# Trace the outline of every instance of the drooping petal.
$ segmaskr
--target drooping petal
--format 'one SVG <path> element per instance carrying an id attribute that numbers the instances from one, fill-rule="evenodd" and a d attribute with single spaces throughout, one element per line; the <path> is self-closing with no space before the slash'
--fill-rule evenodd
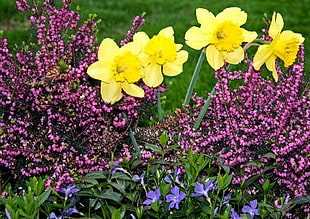
<path id="1" fill-rule="evenodd" d="M 117 44 L 111 39 L 109 38 L 105 38 L 101 43 L 98 50 L 98 59 L 99 61 L 103 60 L 107 61 L 109 60 L 113 60 L 116 54 L 118 54 L 119 50 L 119 48 Z"/>
<path id="2" fill-rule="evenodd" d="M 281 32 L 279 39 L 280 40 L 288 40 L 293 38 L 297 38 L 299 42 L 299 44 L 303 43 L 304 41 L 304 37 L 301 35 L 303 34 L 295 33 L 294 32 L 289 30 L 284 30 L 286 31 Z"/>
<path id="3" fill-rule="evenodd" d="M 232 21 L 240 26 L 246 23 L 247 17 L 247 13 L 241 10 L 240 8 L 236 7 L 229 7 L 231 8 L 227 8 L 221 12 L 216 16 L 218 23 L 221 23 L 225 21 Z"/>
<path id="4" fill-rule="evenodd" d="M 278 75 L 276 70 L 276 66 L 275 63 L 276 57 L 275 55 L 271 55 L 266 61 L 266 66 L 268 70 L 272 72 L 272 75 L 275 81 L 277 82 L 278 80 Z"/>
<path id="5" fill-rule="evenodd" d="M 151 63 L 146 67 L 144 69 L 144 77 L 142 78 L 145 84 L 150 87 L 156 87 L 160 85 L 163 81 L 163 76 L 161 72 L 161 66 L 156 64 L 157 63 Z"/>
<path id="6" fill-rule="evenodd" d="M 254 69 L 258 70 L 266 61 L 272 54 L 272 50 L 270 45 L 260 45 L 258 49 L 255 55 L 254 54 L 253 63 Z"/>
<path id="7" fill-rule="evenodd" d="M 284 25 L 284 22 L 282 17 L 281 14 L 274 12 L 273 17 L 272 15 L 272 19 L 269 30 L 269 35 L 273 38 L 275 38 L 281 31 Z"/>
<path id="8" fill-rule="evenodd" d="M 224 65 L 224 61 L 222 53 L 219 52 L 214 45 L 209 45 L 206 50 L 206 54 L 207 60 L 210 65 L 213 69 L 217 70 L 223 66 Z"/>
<path id="9" fill-rule="evenodd" d="M 90 65 L 87 70 L 87 74 L 91 77 L 95 79 L 103 81 L 109 84 L 113 77 L 113 73 L 111 71 L 111 65 L 113 64 L 106 62 L 102 61 L 98 61 L 96 62 L 95 62 Z"/>
<path id="10" fill-rule="evenodd" d="M 101 96 L 103 100 L 109 103 L 113 104 L 118 101 L 122 98 L 121 85 L 113 80 L 109 83 L 101 82 Z"/>
<path id="11" fill-rule="evenodd" d="M 207 46 L 210 42 L 212 35 L 203 33 L 204 32 L 200 29 L 202 28 L 195 27 L 191 27 L 185 34 L 185 36 L 186 44 L 190 47 L 194 49 L 199 50 L 202 48 Z"/>
<path id="12" fill-rule="evenodd" d="M 217 21 L 215 17 L 212 12 L 209 12 L 208 10 L 201 8 L 197 8 L 196 11 L 196 15 L 198 23 L 202 24 L 201 25 L 201 29 L 205 32 L 212 33 L 214 29 L 215 30 L 217 25 Z"/>
<path id="13" fill-rule="evenodd" d="M 175 76 L 179 74 L 183 71 L 183 63 L 187 61 L 188 57 L 188 52 L 184 50 L 182 50 L 177 53 L 177 57 L 175 61 L 173 62 L 167 62 L 167 63 L 163 65 L 163 74 L 169 76 Z"/>
<path id="14" fill-rule="evenodd" d="M 170 26 L 168 27 L 167 27 L 161 30 L 160 31 L 158 34 L 158 35 L 162 35 L 170 39 L 174 40 L 174 31 L 172 27 Z"/>
<path id="15" fill-rule="evenodd" d="M 240 47 L 236 49 L 232 52 L 223 52 L 223 54 L 224 60 L 231 64 L 237 64 L 241 62 L 244 58 L 244 50 Z"/>
<path id="16" fill-rule="evenodd" d="M 128 95 L 136 97 L 140 97 L 140 98 L 144 97 L 144 90 L 138 86 L 134 84 L 129 84 L 128 82 L 124 82 L 123 84 L 122 82 L 122 87 L 123 89 Z"/>
<path id="17" fill-rule="evenodd" d="M 257 38 L 257 33 L 254 31 L 248 31 L 242 28 L 241 28 L 242 30 L 244 39 L 243 42 L 251 42 L 255 39 Z"/>

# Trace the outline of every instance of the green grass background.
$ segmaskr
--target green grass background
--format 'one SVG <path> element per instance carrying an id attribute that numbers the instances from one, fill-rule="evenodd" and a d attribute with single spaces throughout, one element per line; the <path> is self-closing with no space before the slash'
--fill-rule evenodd
<path id="1" fill-rule="evenodd" d="M 281 13 L 284 19 L 285 24 L 284 29 L 288 29 L 302 34 L 306 39 L 305 43 L 306 49 L 306 72 L 310 72 L 308 48 L 309 48 L 310 22 L 310 0 L 288 1 L 290 0 L 275 0 L 271 1 L 263 0 L 224 0 L 220 1 L 208 0 L 75 0 L 71 8 L 75 10 L 78 8 L 83 20 L 87 18 L 90 13 L 98 15 L 98 19 L 103 20 L 99 24 L 98 43 L 104 38 L 109 37 L 114 39 L 118 42 L 124 38 L 126 31 L 131 27 L 130 22 L 135 15 L 140 15 L 145 12 L 147 21 L 143 26 L 141 30 L 147 32 L 149 36 L 156 34 L 163 28 L 169 26 L 173 26 L 175 33 L 175 39 L 177 43 L 183 43 L 185 48 L 190 54 L 188 62 L 184 65 L 184 71 L 181 75 L 171 78 L 165 79 L 169 89 L 166 93 L 162 95 L 163 103 L 163 108 L 167 112 L 181 106 L 197 60 L 200 52 L 187 47 L 184 43 L 184 34 L 191 26 L 198 25 L 195 15 L 195 9 L 199 7 L 207 9 L 215 14 L 220 12 L 227 7 L 236 6 L 249 13 L 247 22 L 243 27 L 249 30 L 255 30 L 261 36 L 261 29 L 266 27 L 263 21 L 264 12 L 270 19 L 274 11 Z M 22 41 L 27 41 L 29 23 L 24 13 L 17 12 L 15 5 L 15 0 L 0 0 L 0 30 L 3 30 L 3 36 L 8 38 L 12 49 L 15 44 L 21 45 Z M 200 96 L 207 96 L 205 91 L 210 92 L 215 83 L 214 74 L 206 62 L 204 63 L 195 90 Z M 55 0 L 57 4 L 61 0 Z"/>

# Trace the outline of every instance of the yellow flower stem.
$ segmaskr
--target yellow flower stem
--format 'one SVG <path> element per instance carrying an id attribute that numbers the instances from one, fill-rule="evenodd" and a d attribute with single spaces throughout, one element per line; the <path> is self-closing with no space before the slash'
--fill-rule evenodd
<path id="1" fill-rule="evenodd" d="M 207 111 L 211 101 L 211 97 L 215 95 L 216 93 L 216 86 L 214 86 L 211 92 L 206 101 L 201 110 L 193 127 L 193 128 L 197 130 L 199 127 L 203 118 L 205 115 Z M 227 71 L 229 71 L 232 65 L 230 64 L 228 64 L 226 68 Z"/>
<path id="2" fill-rule="evenodd" d="M 194 88 L 196 84 L 197 80 L 201 67 L 202 64 L 205 59 L 205 53 L 204 49 L 202 50 L 196 65 L 194 71 L 191 81 L 187 90 L 187 91 L 183 104 L 188 105 L 189 105 L 190 99 L 192 95 Z"/>
<path id="3" fill-rule="evenodd" d="M 162 122 L 163 116 L 162 115 L 162 111 L 161 102 L 159 89 L 158 87 L 157 94 L 157 103 L 158 117 L 159 122 Z"/>
<path id="4" fill-rule="evenodd" d="M 138 145 L 135 137 L 131 128 L 130 126 L 129 129 L 129 134 L 134 147 L 136 154 L 137 152 L 138 158 L 141 158 L 141 152 Z M 122 114 L 126 121 L 128 122 L 128 120 L 127 116 L 123 111 Z"/>

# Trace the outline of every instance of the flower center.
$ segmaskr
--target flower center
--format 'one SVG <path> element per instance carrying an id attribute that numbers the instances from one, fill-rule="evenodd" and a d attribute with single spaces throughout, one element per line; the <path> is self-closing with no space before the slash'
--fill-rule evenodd
<path id="1" fill-rule="evenodd" d="M 226 21 L 220 24 L 219 24 L 217 29 L 214 35 L 213 42 L 216 48 L 220 51 L 232 52 L 233 51 L 240 46 L 244 39 L 242 29 L 237 25 L 230 21 Z"/>
<path id="2" fill-rule="evenodd" d="M 147 44 L 145 48 L 145 52 L 150 56 L 151 60 L 155 62 L 160 65 L 164 65 L 167 62 L 171 62 L 175 61 L 176 57 L 177 57 L 176 46 L 173 40 L 164 36 L 160 35 L 158 36 L 154 36 Z"/>
<path id="3" fill-rule="evenodd" d="M 274 53 L 281 59 L 284 61 L 284 66 L 287 67 L 293 64 L 296 58 L 297 58 L 297 54 L 299 49 L 299 46 L 300 42 L 298 38 L 295 37 L 288 40 L 282 40 L 277 43 Z"/>
<path id="4" fill-rule="evenodd" d="M 138 81 L 142 78 L 141 67 L 142 69 L 142 64 L 139 58 L 135 55 L 128 51 L 127 51 L 120 55 L 116 56 L 114 59 L 113 71 L 114 73 L 114 78 L 116 82 L 123 82 L 127 81 L 129 83 L 134 83 Z"/>

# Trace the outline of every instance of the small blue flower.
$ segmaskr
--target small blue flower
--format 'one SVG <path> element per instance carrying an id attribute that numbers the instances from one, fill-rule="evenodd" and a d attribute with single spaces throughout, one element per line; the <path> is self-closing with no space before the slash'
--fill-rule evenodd
<path id="1" fill-rule="evenodd" d="M 169 175 L 164 178 L 164 179 L 168 184 L 172 184 L 172 179 L 171 181 L 172 177 L 176 183 L 180 184 L 181 183 L 180 179 L 181 171 L 179 168 L 176 168 L 174 173 L 173 177 L 169 174 Z"/>
<path id="2" fill-rule="evenodd" d="M 243 213 L 249 213 L 251 215 L 251 219 L 253 219 L 255 215 L 259 215 L 259 213 L 257 207 L 257 200 L 253 200 L 251 201 L 250 202 L 250 206 L 247 206 L 249 205 L 243 207 L 242 210 Z"/>
<path id="3" fill-rule="evenodd" d="M 147 193 L 146 196 L 146 197 L 150 199 L 148 199 L 143 202 L 143 204 L 147 205 L 151 205 L 149 204 L 156 202 L 157 200 L 160 205 L 163 202 L 160 199 L 161 193 L 160 195 L 160 190 L 158 189 L 154 190 L 153 192 L 153 190 Z"/>
<path id="4" fill-rule="evenodd" d="M 227 207 L 229 206 L 229 201 L 228 201 L 232 196 L 232 192 L 228 193 L 223 199 L 223 205 Z"/>
<path id="5" fill-rule="evenodd" d="M 144 184 L 145 173 L 143 172 L 140 176 L 138 175 L 134 175 L 133 177 L 133 181 L 136 182 L 140 181 L 143 186 Z"/>
<path id="6" fill-rule="evenodd" d="M 123 168 L 118 166 L 118 161 L 117 163 L 115 160 L 114 165 L 111 171 L 112 175 L 116 173 L 116 171 L 123 171 L 124 173 L 124 169 Z"/>
<path id="7" fill-rule="evenodd" d="M 79 213 L 77 214 L 81 213 L 76 209 L 76 206 L 73 206 L 69 208 L 66 210 L 66 216 L 69 216 L 75 213 Z"/>
<path id="8" fill-rule="evenodd" d="M 56 215 L 54 212 L 51 212 L 49 218 L 50 219 L 63 219 L 63 215 L 57 216 Z"/>
<path id="9" fill-rule="evenodd" d="M 66 188 L 61 188 L 59 191 L 59 192 L 64 193 L 66 197 L 72 197 L 73 194 L 79 192 L 77 191 L 81 191 L 79 189 L 75 188 L 76 186 L 76 184 L 71 184 Z"/>
<path id="10" fill-rule="evenodd" d="M 234 208 L 231 209 L 230 219 L 242 219 L 242 217 L 240 217 L 236 211 L 235 212 Z"/>
<path id="11" fill-rule="evenodd" d="M 5 209 L 5 213 L 8 219 L 11 219 L 11 216 L 8 210 L 7 209 L 6 207 Z"/>
<path id="12" fill-rule="evenodd" d="M 179 204 L 184 198 L 185 200 L 186 195 L 185 193 L 181 191 L 180 193 L 179 189 L 180 188 L 176 186 L 171 189 L 172 194 L 168 194 L 166 197 L 166 201 L 167 203 L 170 202 L 169 209 L 174 208 L 179 209 Z"/>
<path id="13" fill-rule="evenodd" d="M 204 185 L 200 183 L 198 183 L 198 184 L 194 189 L 195 193 L 192 194 L 191 197 L 196 197 L 203 196 L 208 197 L 208 192 L 216 188 L 215 184 L 211 181 L 209 181 L 211 180 L 207 181 Z"/>

